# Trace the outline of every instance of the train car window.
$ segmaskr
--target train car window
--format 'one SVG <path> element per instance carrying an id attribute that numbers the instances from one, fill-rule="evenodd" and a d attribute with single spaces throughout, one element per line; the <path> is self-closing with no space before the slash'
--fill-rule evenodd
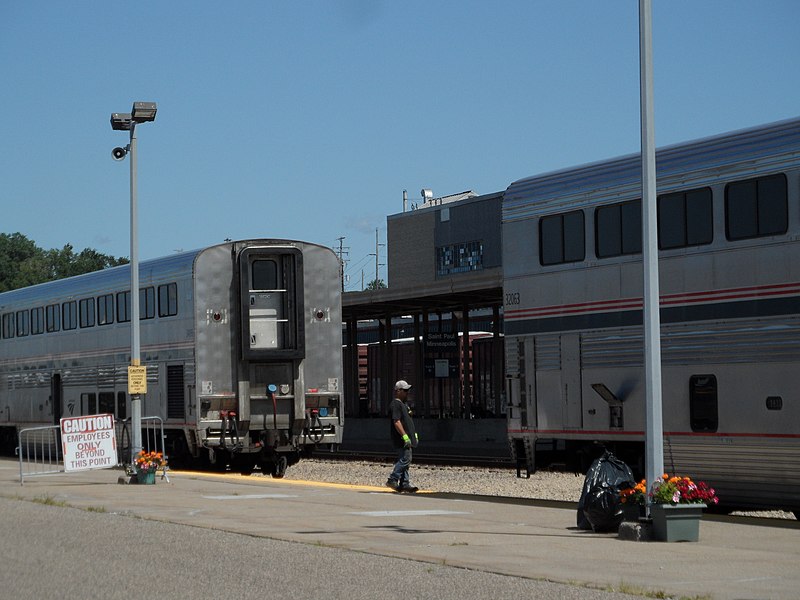
<path id="1" fill-rule="evenodd" d="M 60 307 L 59 303 L 54 305 L 48 305 L 46 308 L 46 326 L 47 332 L 55 332 L 59 331 L 61 322 L 60 317 Z"/>
<path id="2" fill-rule="evenodd" d="M 98 413 L 103 414 L 107 413 L 114 414 L 115 404 L 115 396 L 114 392 L 99 392 Z"/>
<path id="3" fill-rule="evenodd" d="M 623 255 L 640 253 L 642 250 L 641 199 L 597 208 L 595 212 L 596 252 L 598 258 L 604 258 Z"/>
<path id="4" fill-rule="evenodd" d="M 787 182 L 784 174 L 770 176 L 729 183 L 725 188 L 726 230 L 727 239 L 736 240 L 771 235 L 777 235 L 785 233 L 788 227 L 788 209 Z"/>
<path id="5" fill-rule="evenodd" d="M 117 315 L 117 322 L 129 322 L 131 318 L 130 313 L 130 291 L 116 293 Z"/>
<path id="6" fill-rule="evenodd" d="M 658 233 L 660 249 L 669 249 L 700 245 L 711 243 L 713 239 L 712 191 L 708 187 L 663 195 L 658 198 Z"/>
<path id="7" fill-rule="evenodd" d="M 71 330 L 77 328 L 77 301 L 67 301 L 62 304 L 62 328 L 65 330 Z"/>
<path id="8" fill-rule="evenodd" d="M 277 275 L 278 271 L 277 264 L 274 260 L 266 260 L 254 260 L 252 264 L 251 283 L 254 291 L 273 290 L 278 289 L 278 282 Z"/>
<path id="9" fill-rule="evenodd" d="M 127 412 L 126 393 L 121 391 L 117 393 L 117 404 L 116 419 L 123 420 L 127 418 Z"/>
<path id="10" fill-rule="evenodd" d="M 97 414 L 97 410 L 96 393 L 81 393 L 81 415 L 88 415 Z"/>
<path id="11" fill-rule="evenodd" d="M 31 329 L 31 335 L 38 335 L 44 333 L 44 307 L 38 307 L 31 309 L 30 313 Z"/>
<path id="12" fill-rule="evenodd" d="M 171 283 L 169 284 L 161 285 L 158 287 L 159 317 L 165 317 L 177 315 L 177 283 Z"/>
<path id="13" fill-rule="evenodd" d="M 86 298 L 79 301 L 79 323 L 81 328 L 92 327 L 95 325 L 95 315 L 94 298 Z"/>
<path id="14" fill-rule="evenodd" d="M 98 325 L 106 325 L 114 322 L 114 303 L 113 294 L 107 294 L 97 297 L 97 321 Z"/>
<path id="15" fill-rule="evenodd" d="M 568 213 L 545 217 L 540 220 L 540 264 L 549 265 L 580 261 L 585 258 L 585 245 L 584 214 L 581 210 Z"/>
<path id="16" fill-rule="evenodd" d="M 6 339 L 15 338 L 15 317 L 14 313 L 7 313 L 2 315 L 2 337 Z"/>
<path id="17" fill-rule="evenodd" d="M 140 320 L 154 318 L 155 314 L 155 287 L 148 287 L 139 289 L 140 311 Z"/>
<path id="18" fill-rule="evenodd" d="M 715 375 L 692 375 L 690 379 L 690 425 L 693 432 L 716 432 L 718 427 L 717 381 Z"/>
<path id="19" fill-rule="evenodd" d="M 27 310 L 22 311 L 17 311 L 16 316 L 16 333 L 17 337 L 23 337 L 28 335 L 29 331 L 29 314 Z"/>

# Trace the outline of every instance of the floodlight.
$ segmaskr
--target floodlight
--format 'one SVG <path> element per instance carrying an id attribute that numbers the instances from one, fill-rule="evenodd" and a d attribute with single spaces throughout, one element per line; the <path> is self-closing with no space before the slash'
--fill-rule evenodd
<path id="1" fill-rule="evenodd" d="M 120 130 L 129 131 L 132 125 L 132 121 L 131 114 L 127 113 L 112 113 L 110 121 L 113 130 Z"/>
<path id="2" fill-rule="evenodd" d="M 133 121 L 137 123 L 150 122 L 154 121 L 156 116 L 157 107 L 155 102 L 134 102 L 131 115 Z"/>

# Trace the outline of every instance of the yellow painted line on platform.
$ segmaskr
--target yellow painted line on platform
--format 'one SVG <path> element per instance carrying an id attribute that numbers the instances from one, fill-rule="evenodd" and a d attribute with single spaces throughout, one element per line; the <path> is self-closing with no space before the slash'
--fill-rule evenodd
<path id="1" fill-rule="evenodd" d="M 345 489 L 378 493 L 389 493 L 394 494 L 399 493 L 386 487 L 326 482 L 300 480 L 266 477 L 255 477 L 243 475 L 236 473 L 220 473 L 197 471 L 179 471 L 169 470 L 170 477 L 179 476 L 198 477 L 222 479 L 226 480 L 232 483 L 253 484 L 261 485 L 272 484 L 284 484 L 300 486 L 317 487 L 323 487 L 337 489 Z M 419 490 L 417 494 L 433 493 L 433 491 Z"/>

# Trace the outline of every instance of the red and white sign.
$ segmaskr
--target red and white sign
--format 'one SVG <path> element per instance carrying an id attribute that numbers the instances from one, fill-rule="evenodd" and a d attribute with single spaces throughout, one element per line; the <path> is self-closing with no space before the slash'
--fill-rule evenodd
<path id="1" fill-rule="evenodd" d="M 60 422 L 62 446 L 64 460 L 65 472 L 95 469 L 110 468 L 117 465 L 117 453 L 113 414 L 99 414 L 78 417 L 62 418 Z"/>

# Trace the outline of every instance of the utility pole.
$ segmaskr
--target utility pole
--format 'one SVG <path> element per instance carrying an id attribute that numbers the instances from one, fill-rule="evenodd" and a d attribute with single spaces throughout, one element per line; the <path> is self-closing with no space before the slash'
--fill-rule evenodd
<path id="1" fill-rule="evenodd" d="M 385 245 L 379 243 L 379 231 L 376 227 L 376 241 L 375 264 L 375 289 L 379 289 L 379 265 L 380 267 L 379 258 L 379 247 Z"/>
<path id="2" fill-rule="evenodd" d="M 347 250 L 343 245 L 343 240 L 347 238 L 343 236 L 336 239 L 339 243 L 338 254 L 340 266 L 341 291 L 344 292 L 345 286 L 345 262 L 344 256 L 348 254 L 349 248 Z"/>

